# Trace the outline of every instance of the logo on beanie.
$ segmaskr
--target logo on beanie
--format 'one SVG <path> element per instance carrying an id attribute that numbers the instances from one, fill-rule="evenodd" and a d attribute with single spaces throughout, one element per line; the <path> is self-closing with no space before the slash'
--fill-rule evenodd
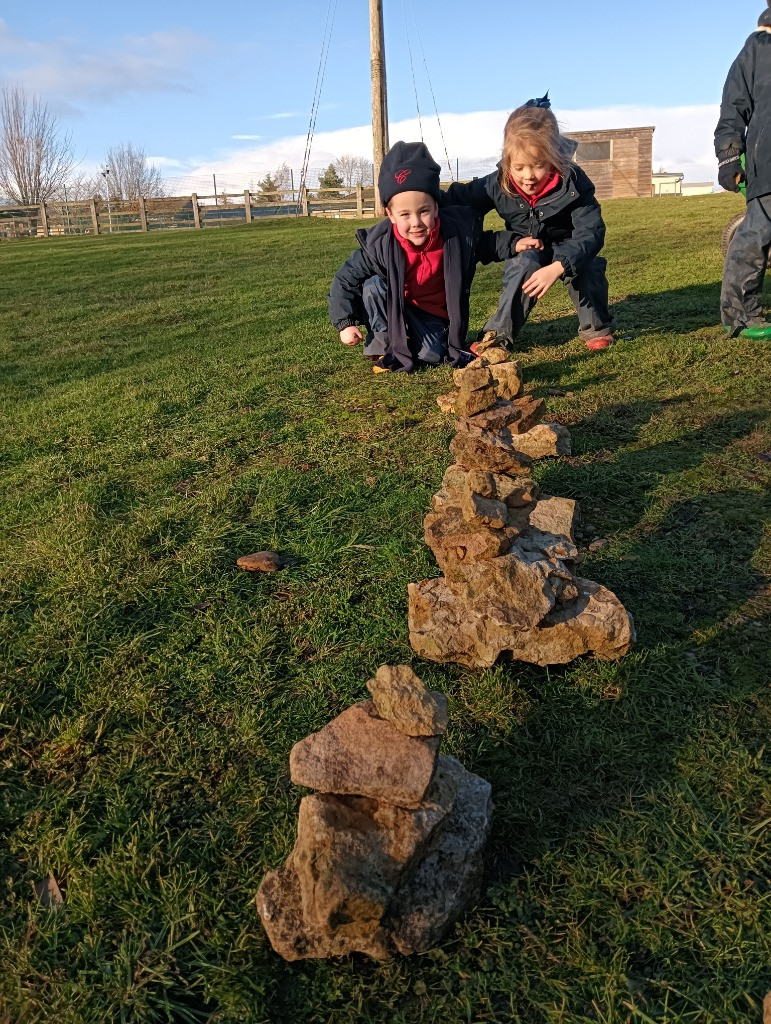
<path id="1" fill-rule="evenodd" d="M 407 177 L 412 171 L 409 169 L 403 169 L 395 173 L 394 177 L 396 182 L 401 185 L 406 181 Z"/>

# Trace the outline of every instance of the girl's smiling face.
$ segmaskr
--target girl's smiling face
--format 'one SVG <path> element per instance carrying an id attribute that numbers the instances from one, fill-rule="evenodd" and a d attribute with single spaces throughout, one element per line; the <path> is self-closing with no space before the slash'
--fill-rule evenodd
<path id="1" fill-rule="evenodd" d="M 510 172 L 511 178 L 518 188 L 526 194 L 531 195 L 536 192 L 547 177 L 553 172 L 554 168 L 547 159 L 537 152 L 531 151 L 514 150 L 511 157 Z"/>

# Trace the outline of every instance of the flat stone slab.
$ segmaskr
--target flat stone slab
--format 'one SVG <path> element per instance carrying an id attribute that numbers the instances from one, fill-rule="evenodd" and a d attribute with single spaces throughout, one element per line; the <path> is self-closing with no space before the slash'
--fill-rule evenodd
<path id="1" fill-rule="evenodd" d="M 406 735 L 389 722 L 377 716 L 374 703 L 367 700 L 352 706 L 317 732 L 296 743 L 290 754 L 290 777 L 295 784 L 327 793 L 371 796 L 402 807 L 415 807 L 424 797 L 434 775 L 440 737 L 414 737 Z"/>

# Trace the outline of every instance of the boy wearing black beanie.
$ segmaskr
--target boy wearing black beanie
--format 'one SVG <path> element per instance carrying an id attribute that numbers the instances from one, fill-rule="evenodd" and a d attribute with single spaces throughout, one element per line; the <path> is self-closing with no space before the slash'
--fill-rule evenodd
<path id="1" fill-rule="evenodd" d="M 739 191 L 739 181 L 746 180 L 747 209 L 745 217 L 735 231 L 726 256 L 721 293 L 721 318 L 725 330 L 732 335 L 760 339 L 771 339 L 771 323 L 766 321 L 760 301 L 771 241 L 771 132 L 767 129 L 771 119 L 771 11 L 767 10 L 760 15 L 757 29 L 747 40 L 730 69 L 724 87 L 719 120 L 715 132 L 715 149 L 718 160 L 718 178 L 720 186 L 729 191 Z"/>
<path id="2" fill-rule="evenodd" d="M 374 359 L 373 372 L 410 372 L 420 366 L 444 362 L 463 367 L 471 358 L 465 344 L 469 318 L 469 294 L 477 262 L 503 261 L 512 255 L 513 233 L 482 231 L 482 219 L 471 209 L 446 206 L 439 217 L 440 169 L 423 143 L 397 142 L 383 160 L 377 185 L 388 217 L 371 229 L 361 229 L 355 233 L 360 246 L 337 272 L 329 293 L 330 318 L 345 345 L 355 345 L 362 341 L 361 323 L 369 330 L 363 354 Z"/>

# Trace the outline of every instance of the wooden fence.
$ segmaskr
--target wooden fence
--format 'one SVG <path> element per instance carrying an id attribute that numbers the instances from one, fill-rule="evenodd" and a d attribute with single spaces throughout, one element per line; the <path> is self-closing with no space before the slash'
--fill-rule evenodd
<path id="1" fill-rule="evenodd" d="M 0 240 L 8 239 L 65 235 L 98 235 L 178 229 L 192 229 L 252 222 L 272 217 L 307 216 L 334 218 L 366 218 L 375 216 L 375 191 L 373 186 L 358 185 L 352 188 L 301 190 L 265 194 L 246 191 L 236 194 L 204 195 L 107 201 L 99 198 L 66 202 L 50 202 L 29 206 L 0 206 Z"/>

